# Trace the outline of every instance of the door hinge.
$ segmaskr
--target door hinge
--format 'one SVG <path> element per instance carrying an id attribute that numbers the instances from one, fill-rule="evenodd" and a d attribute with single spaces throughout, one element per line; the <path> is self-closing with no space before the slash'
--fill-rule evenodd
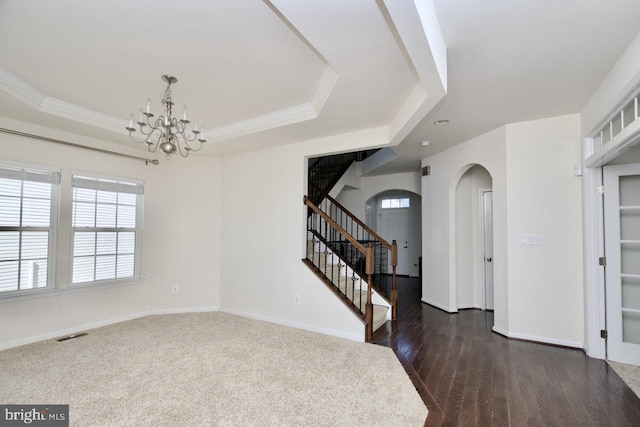
<path id="1" fill-rule="evenodd" d="M 608 335 L 606 330 L 601 330 L 600 333 L 601 338 L 606 339 Z"/>
<path id="2" fill-rule="evenodd" d="M 606 257 L 599 257 L 598 262 L 600 266 L 606 266 Z"/>
<path id="3" fill-rule="evenodd" d="M 605 187 L 604 185 L 601 185 L 597 186 L 597 194 L 602 195 L 606 194 L 605 193 Z"/>

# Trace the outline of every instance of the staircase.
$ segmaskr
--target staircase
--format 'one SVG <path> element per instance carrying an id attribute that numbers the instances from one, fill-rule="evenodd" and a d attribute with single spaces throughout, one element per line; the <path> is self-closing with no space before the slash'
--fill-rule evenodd
<path id="1" fill-rule="evenodd" d="M 395 319 L 397 314 L 397 293 L 396 286 L 397 246 L 395 242 L 389 244 L 350 212 L 320 189 L 323 199 L 319 207 L 305 196 L 304 203 L 309 209 L 307 229 L 307 248 L 306 257 L 303 261 L 345 304 L 356 315 L 363 321 L 365 329 L 365 341 L 370 341 L 374 331 L 387 321 Z M 382 287 L 376 285 L 376 280 L 380 284 L 390 282 L 390 286 Z M 389 276 L 386 271 L 389 263 L 393 269 Z M 382 280 L 384 275 L 391 280 Z"/>
<path id="2" fill-rule="evenodd" d="M 391 244 L 383 239 L 328 194 L 341 177 L 354 162 L 362 161 L 379 151 L 375 149 L 352 153 L 344 153 L 309 159 L 308 182 L 308 195 L 304 199 L 304 203 L 308 208 L 306 257 L 302 260 L 365 325 L 365 341 L 370 341 L 374 331 L 385 324 L 387 320 L 395 320 L 397 313 L 396 273 L 397 257 L 397 246 L 395 241 Z M 390 265 L 392 272 L 387 271 Z"/>
<path id="3" fill-rule="evenodd" d="M 363 279 L 324 243 L 311 235 L 307 243 L 307 258 L 303 260 L 329 287 L 334 289 L 337 296 L 342 299 L 349 308 L 353 310 L 364 320 L 365 308 L 367 300 L 367 282 Z M 376 330 L 391 319 L 391 304 L 384 298 L 380 296 L 376 290 L 372 289 L 373 326 L 372 331 Z"/>
<path id="4" fill-rule="evenodd" d="M 358 152 L 348 153 L 343 153 L 309 159 L 308 168 L 308 181 L 309 185 L 308 192 L 308 197 L 314 204 L 318 205 L 323 199 L 323 193 L 328 193 L 354 162 L 359 162 L 364 160 L 376 153 L 380 149 L 373 149 Z"/>

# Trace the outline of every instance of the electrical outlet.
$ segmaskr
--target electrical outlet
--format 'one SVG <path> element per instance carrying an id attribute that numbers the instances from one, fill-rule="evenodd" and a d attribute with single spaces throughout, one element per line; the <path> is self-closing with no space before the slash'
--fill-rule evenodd
<path id="1" fill-rule="evenodd" d="M 296 304 L 300 304 L 300 297 L 301 296 L 297 295 L 295 297 L 295 302 Z"/>
<path id="2" fill-rule="evenodd" d="M 174 294 L 178 294 L 179 292 L 179 286 L 177 285 L 173 285 L 171 288 L 172 293 Z"/>

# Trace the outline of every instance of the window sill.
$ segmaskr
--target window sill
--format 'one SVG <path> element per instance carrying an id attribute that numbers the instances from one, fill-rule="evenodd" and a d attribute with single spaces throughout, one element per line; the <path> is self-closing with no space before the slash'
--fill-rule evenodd
<path id="1" fill-rule="evenodd" d="M 0 304 L 5 303 L 46 297 L 59 296 L 81 292 L 100 290 L 139 284 L 145 281 L 144 277 L 125 279 L 115 281 L 95 282 L 83 284 L 71 284 L 64 288 L 43 288 L 26 291 L 13 291 L 0 293 Z"/>

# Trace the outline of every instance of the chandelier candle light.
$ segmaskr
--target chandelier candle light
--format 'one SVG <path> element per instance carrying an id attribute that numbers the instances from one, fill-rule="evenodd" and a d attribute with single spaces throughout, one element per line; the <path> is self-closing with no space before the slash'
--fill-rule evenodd
<path id="1" fill-rule="evenodd" d="M 176 83 L 178 78 L 170 75 L 163 75 L 162 79 L 168 84 L 162 99 L 166 111 L 151 124 L 151 120 L 154 116 L 151 112 L 151 98 L 147 100 L 145 112 L 141 108 L 137 123 L 139 130 L 145 137 L 141 140 L 133 136 L 136 131 L 134 127 L 134 114 L 130 115 L 129 125 L 125 127 L 134 142 L 147 144 L 148 151 L 154 153 L 158 148 L 167 155 L 167 159 L 177 151 L 183 157 L 187 157 L 191 151 L 199 151 L 205 142 L 204 135 L 204 127 L 198 128 L 197 121 L 194 125 L 194 129 L 188 133 L 186 126 L 191 122 L 187 119 L 187 106 L 183 110 L 182 118 L 178 119 L 172 116 L 172 109 L 174 104 L 171 97 L 171 84 Z"/>

